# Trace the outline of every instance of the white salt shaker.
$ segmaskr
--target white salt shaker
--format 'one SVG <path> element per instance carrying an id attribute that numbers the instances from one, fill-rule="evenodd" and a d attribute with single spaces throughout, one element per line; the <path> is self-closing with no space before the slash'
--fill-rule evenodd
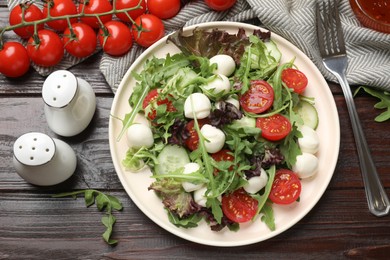
<path id="1" fill-rule="evenodd" d="M 42 94 L 45 105 L 44 109 L 47 122 L 52 131 L 59 135 L 68 137 L 76 135 L 83 131 L 88 126 L 92 119 L 96 109 L 96 99 L 94 91 L 88 82 L 76 76 L 67 70 L 57 70 L 48 76 L 43 85 Z"/>
<path id="2" fill-rule="evenodd" d="M 62 182 L 68 179 L 74 172 L 76 168 L 77 162 L 76 156 L 74 150 L 66 143 L 58 139 L 52 138 L 45 134 L 37 132 L 31 132 L 22 135 L 15 141 L 13 149 L 14 154 L 13 163 L 16 170 L 19 175 L 28 182 L 35 185 L 44 186 L 54 185 Z"/>

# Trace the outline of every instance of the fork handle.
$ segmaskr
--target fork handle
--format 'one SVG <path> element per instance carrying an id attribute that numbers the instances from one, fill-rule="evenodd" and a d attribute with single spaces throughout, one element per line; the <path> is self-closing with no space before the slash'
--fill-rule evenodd
<path id="1" fill-rule="evenodd" d="M 364 184 L 368 205 L 369 211 L 376 216 L 380 217 L 389 214 L 390 208 L 390 203 L 386 193 L 382 185 L 375 166 L 366 140 L 364 134 L 358 115 L 353 98 L 351 90 L 344 73 L 341 74 L 332 72 L 338 79 L 343 91 L 351 121 L 359 158 L 361 168 L 361 172 Z"/>

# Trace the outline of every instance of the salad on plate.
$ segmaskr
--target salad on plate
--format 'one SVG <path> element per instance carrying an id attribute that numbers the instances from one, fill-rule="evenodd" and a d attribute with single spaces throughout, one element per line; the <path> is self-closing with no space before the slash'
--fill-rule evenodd
<path id="1" fill-rule="evenodd" d="M 152 57 L 147 60 L 141 72 L 131 74 L 137 80 L 128 101 L 132 109 L 123 119 L 123 128 L 117 139 L 126 137 L 128 149 L 122 164 L 129 172 L 137 172 L 149 166 L 154 181 L 148 188 L 150 192 L 154 191 L 161 200 L 170 222 L 179 227 L 188 228 L 197 227 L 200 221 L 205 220 L 213 231 L 220 231 L 226 227 L 231 230 L 238 230 L 242 222 L 263 221 L 270 230 L 275 230 L 273 204 L 286 205 L 298 203 L 302 187 L 301 179 L 315 178 L 318 168 L 319 137 L 316 131 L 319 121 L 314 98 L 305 96 L 305 89 L 311 85 L 305 74 L 294 65 L 294 60 L 281 64 L 282 54 L 268 32 L 264 32 L 259 29 L 248 35 L 242 27 L 234 34 L 219 29 L 207 30 L 196 27 L 191 35 L 185 36 L 181 30 L 169 35 L 168 40 L 176 45 L 181 52 L 167 55 L 162 58 Z"/>

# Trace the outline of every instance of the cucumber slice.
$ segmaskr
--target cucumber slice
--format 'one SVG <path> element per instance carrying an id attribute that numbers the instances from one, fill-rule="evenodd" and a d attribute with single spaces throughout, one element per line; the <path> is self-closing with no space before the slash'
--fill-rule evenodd
<path id="1" fill-rule="evenodd" d="M 303 124 L 315 129 L 317 128 L 319 121 L 318 113 L 315 107 L 310 103 L 306 101 L 302 100 L 301 100 L 297 106 L 295 110 L 295 111 L 303 120 Z"/>
<path id="2" fill-rule="evenodd" d="M 276 43 L 271 40 L 264 43 L 267 48 L 267 49 L 272 57 L 274 57 L 277 62 L 279 62 L 281 58 L 282 55 L 276 44 Z"/>
<path id="3" fill-rule="evenodd" d="M 187 152 L 185 148 L 175 145 L 166 145 L 157 157 L 158 163 L 155 168 L 157 174 L 165 174 L 176 170 L 179 168 L 184 167 L 184 165 L 190 162 L 190 160 Z"/>

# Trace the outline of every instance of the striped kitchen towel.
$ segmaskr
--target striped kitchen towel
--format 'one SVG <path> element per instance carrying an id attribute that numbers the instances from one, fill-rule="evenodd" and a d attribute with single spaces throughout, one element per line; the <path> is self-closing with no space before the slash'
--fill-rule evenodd
<path id="1" fill-rule="evenodd" d="M 256 18 L 260 20 L 261 26 L 285 38 L 302 50 L 316 65 L 327 80 L 336 81 L 333 75 L 328 72 L 323 66 L 318 49 L 315 22 L 315 9 L 316 1 L 310 0 L 238 0 L 234 7 L 224 12 L 216 12 L 211 10 L 205 5 L 203 0 L 187 1 L 177 16 L 164 22 L 167 34 L 172 32 L 182 27 L 212 21 L 227 21 L 244 22 Z M 350 8 L 349 0 L 340 0 L 339 5 L 341 20 L 345 34 L 349 64 L 347 71 L 347 79 L 351 85 L 364 85 L 390 91 L 390 34 L 381 33 L 362 27 Z M 115 92 L 123 76 L 134 61 L 143 51 L 142 47 L 135 44 L 128 54 L 118 58 L 103 54 L 100 65 L 100 69 L 111 88 Z M 67 68 L 83 60 L 81 60 L 66 56 L 63 62 L 54 69 Z M 51 69 L 46 69 L 35 66 L 36 70 L 43 75 L 47 75 Z M 24 0 L 12 0 L 8 2 L 10 7 Z M 316 0 L 319 2 L 324 0 Z"/>

